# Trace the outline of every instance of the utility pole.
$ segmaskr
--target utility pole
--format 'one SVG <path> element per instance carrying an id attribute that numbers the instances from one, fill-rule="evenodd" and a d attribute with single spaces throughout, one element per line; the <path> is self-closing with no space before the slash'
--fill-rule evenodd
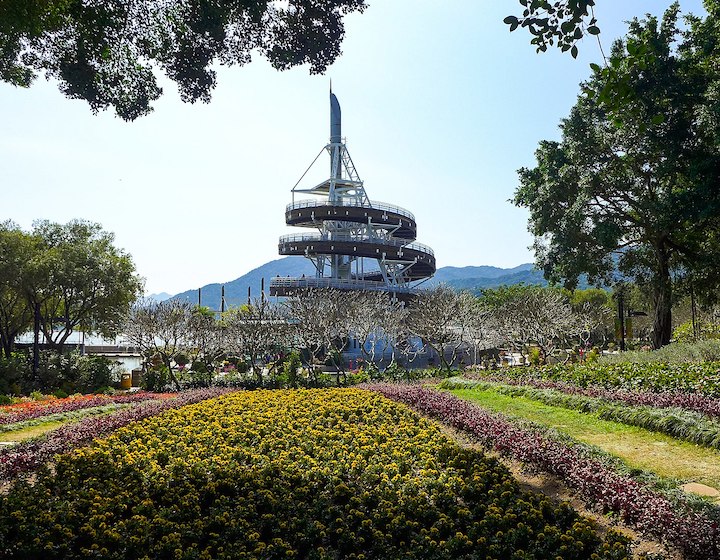
<path id="1" fill-rule="evenodd" d="M 39 302 L 36 302 L 34 308 L 34 332 L 33 355 L 33 379 L 37 380 L 38 373 L 39 369 L 39 342 L 40 320 L 40 306 Z"/>
<path id="2" fill-rule="evenodd" d="M 624 352 L 626 348 L 625 341 L 625 331 L 624 308 L 624 298 L 623 287 L 621 286 L 618 290 L 617 296 L 618 306 L 618 319 L 619 323 L 620 343 L 620 350 Z"/>

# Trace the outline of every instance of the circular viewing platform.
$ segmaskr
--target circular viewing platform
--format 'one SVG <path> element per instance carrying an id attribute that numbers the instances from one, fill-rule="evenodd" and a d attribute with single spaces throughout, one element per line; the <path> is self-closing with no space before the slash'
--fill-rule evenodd
<path id="1" fill-rule="evenodd" d="M 417 228 L 414 215 L 409 211 L 397 206 L 375 201 L 362 204 L 355 200 L 350 200 L 331 202 L 324 200 L 302 200 L 286 205 L 286 221 L 287 225 L 302 227 L 316 227 L 324 221 L 339 221 L 366 224 L 370 221 L 376 226 L 386 226 L 387 231 L 391 231 L 394 237 L 410 240 L 416 239 L 417 233 Z"/>
<path id="2" fill-rule="evenodd" d="M 317 254 L 334 255 L 343 255 L 376 259 L 383 261 L 400 261 L 410 263 L 404 274 L 409 280 L 416 280 L 426 278 L 434 274 L 436 268 L 435 257 L 431 248 L 422 244 L 394 237 L 382 238 L 358 238 L 347 235 L 297 234 L 280 237 L 278 248 L 281 255 L 289 255 L 304 256 Z"/>

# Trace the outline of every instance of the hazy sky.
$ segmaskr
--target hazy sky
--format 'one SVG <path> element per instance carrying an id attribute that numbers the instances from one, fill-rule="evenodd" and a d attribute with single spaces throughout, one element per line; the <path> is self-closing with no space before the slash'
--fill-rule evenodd
<path id="1" fill-rule="evenodd" d="M 348 16 L 342 55 L 324 76 L 310 76 L 306 67 L 278 73 L 259 57 L 246 67 L 221 68 L 211 104 L 183 104 L 170 82 L 151 115 L 128 124 L 109 112 L 93 115 L 85 102 L 68 100 L 42 78 L 27 91 L 0 84 L 0 220 L 12 219 L 28 230 L 35 218 L 66 222 L 76 217 L 95 221 L 116 234 L 116 244 L 131 254 L 149 293 L 164 291 L 175 293 L 210 283 L 230 281 L 277 257 L 277 237 L 292 230 L 284 224 L 284 207 L 291 199 L 290 190 L 329 138 L 329 79 L 342 107 L 344 138 L 370 198 L 403 206 L 416 214 L 419 241 L 434 248 L 438 266 L 491 265 L 509 267 L 533 260 L 526 212 L 508 203 L 517 185 L 517 168 L 533 165 L 538 141 L 559 138 L 558 122 L 569 112 L 579 92 L 578 83 L 589 76 L 589 63 L 602 60 L 596 40 L 584 40 L 577 60 L 556 52 L 536 54 L 525 31 L 509 32 L 502 18 L 520 10 L 517 0 L 372 0 L 365 14 Z M 661 14 L 671 0 L 599 0 L 596 10 L 606 53 L 613 39 L 625 33 L 625 21 L 648 12 Z M 701 0 L 681 0 L 682 11 L 703 14 Z M 329 166 L 327 156 L 322 156 L 323 170 Z"/>

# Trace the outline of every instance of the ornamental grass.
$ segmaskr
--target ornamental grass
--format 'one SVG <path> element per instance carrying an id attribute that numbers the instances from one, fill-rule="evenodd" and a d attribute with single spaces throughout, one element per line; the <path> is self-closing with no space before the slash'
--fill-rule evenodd
<path id="1" fill-rule="evenodd" d="M 497 382 L 464 380 L 459 378 L 452 378 L 441 382 L 440 389 L 471 389 L 490 390 L 513 397 L 520 396 L 549 405 L 596 415 L 601 419 L 639 427 L 647 430 L 663 433 L 677 439 L 720 450 L 720 421 L 694 411 L 678 408 L 630 405 L 623 401 L 607 401 L 603 398 L 586 396 L 579 393 L 569 393 L 559 389 L 539 388 L 517 384 L 508 384 Z"/>
<path id="2" fill-rule="evenodd" d="M 460 447 L 435 426 L 408 409 L 377 394 L 357 389 L 239 392 L 170 411 L 127 426 L 88 447 L 57 457 L 53 471 L 41 470 L 33 484 L 20 480 L 0 502 L 0 553 L 9 558 L 181 558 L 436 559 L 628 559 L 627 541 L 614 531 L 600 538 L 590 523 L 567 505 L 556 505 L 541 496 L 522 492 L 512 475 L 494 459 Z"/>

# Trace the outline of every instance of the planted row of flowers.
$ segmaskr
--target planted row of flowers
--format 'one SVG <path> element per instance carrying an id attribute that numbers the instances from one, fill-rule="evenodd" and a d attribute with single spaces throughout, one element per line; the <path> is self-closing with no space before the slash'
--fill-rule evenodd
<path id="1" fill-rule="evenodd" d="M 92 556 L 107 558 L 255 558 L 362 559 L 413 558 L 454 559 L 487 558 L 520 560 L 554 558 L 619 560 L 629 557 L 626 539 L 613 532 L 601 539 L 591 523 L 566 505 L 555 505 L 540 496 L 522 492 L 511 474 L 495 460 L 458 446 L 435 426 L 406 408 L 376 394 L 356 389 L 239 392 L 165 413 L 128 426 L 89 447 L 56 458 L 54 471 L 42 470 L 32 485 L 21 480 L 0 501 L 0 553 L 10 557 L 74 558 Z"/>
<path id="2" fill-rule="evenodd" d="M 579 493 L 586 502 L 599 508 L 604 512 L 615 512 L 626 522 L 647 535 L 662 539 L 681 549 L 688 559 L 716 559 L 720 557 L 720 529 L 715 521 L 706 516 L 688 509 L 679 510 L 669 500 L 629 477 L 615 471 L 599 461 L 585 456 L 572 446 L 539 431 L 520 426 L 503 415 L 491 413 L 452 394 L 418 386 L 380 384 L 369 388 L 394 400 L 408 404 L 418 411 L 438 419 L 476 438 L 483 446 L 557 476 Z"/>
<path id="3" fill-rule="evenodd" d="M 95 438 L 104 436 L 133 422 L 154 416 L 166 411 L 202 401 L 229 392 L 229 389 L 214 388 L 212 389 L 200 389 L 180 393 L 171 398 L 144 400 L 110 414 L 83 418 L 77 422 L 64 425 L 43 436 L 0 449 L 0 481 L 7 481 L 34 470 L 52 459 L 56 454 L 69 452 L 77 447 L 89 444 Z"/>
<path id="4" fill-rule="evenodd" d="M 598 384 L 580 385 L 567 381 L 561 381 L 542 377 L 543 369 L 530 369 L 530 375 L 520 369 L 508 370 L 509 375 L 480 372 L 466 372 L 463 377 L 475 380 L 504 383 L 510 385 L 517 385 L 530 386 L 540 389 L 550 389 L 573 395 L 580 395 L 639 406 L 647 406 L 657 408 L 677 408 L 694 411 L 707 416 L 720 418 L 720 398 L 712 397 L 696 392 L 651 391 L 635 390 L 620 388 L 607 388 Z"/>
<path id="5" fill-rule="evenodd" d="M 590 397 L 579 394 L 569 394 L 555 389 L 530 387 L 517 384 L 512 385 L 496 382 L 464 380 L 457 377 L 443 381 L 440 387 L 444 389 L 462 389 L 475 388 L 483 390 L 491 390 L 505 395 L 525 397 L 552 406 L 575 410 L 586 413 L 593 413 L 602 419 L 640 427 L 649 430 L 667 434 L 675 438 L 720 450 L 720 422 L 695 412 L 674 408 L 656 408 L 645 406 L 629 406 L 624 403 L 608 402 L 601 398 Z"/>
<path id="6" fill-rule="evenodd" d="M 542 380 L 565 381 L 581 387 L 596 386 L 633 391 L 646 391 L 664 393 L 695 393 L 714 398 L 720 398 L 720 362 L 688 363 L 671 364 L 618 362 L 618 363 L 560 364 L 548 366 L 510 368 L 503 370 L 503 374 L 510 378 L 533 378 Z"/>
<path id="7" fill-rule="evenodd" d="M 0 407 L 0 425 L 10 424 L 54 414 L 60 414 L 72 411 L 112 404 L 127 404 L 150 400 L 160 400 L 174 397 L 176 393 L 152 393 L 143 391 L 132 393 L 113 395 L 80 395 L 59 399 L 52 398 L 48 400 L 23 402 Z"/>
<path id="8" fill-rule="evenodd" d="M 90 416 L 96 416 L 113 412 L 132 405 L 126 404 L 111 404 L 52 414 L 10 424 L 0 424 L 0 433 L 14 432 L 50 422 L 65 422 L 78 420 Z"/>

